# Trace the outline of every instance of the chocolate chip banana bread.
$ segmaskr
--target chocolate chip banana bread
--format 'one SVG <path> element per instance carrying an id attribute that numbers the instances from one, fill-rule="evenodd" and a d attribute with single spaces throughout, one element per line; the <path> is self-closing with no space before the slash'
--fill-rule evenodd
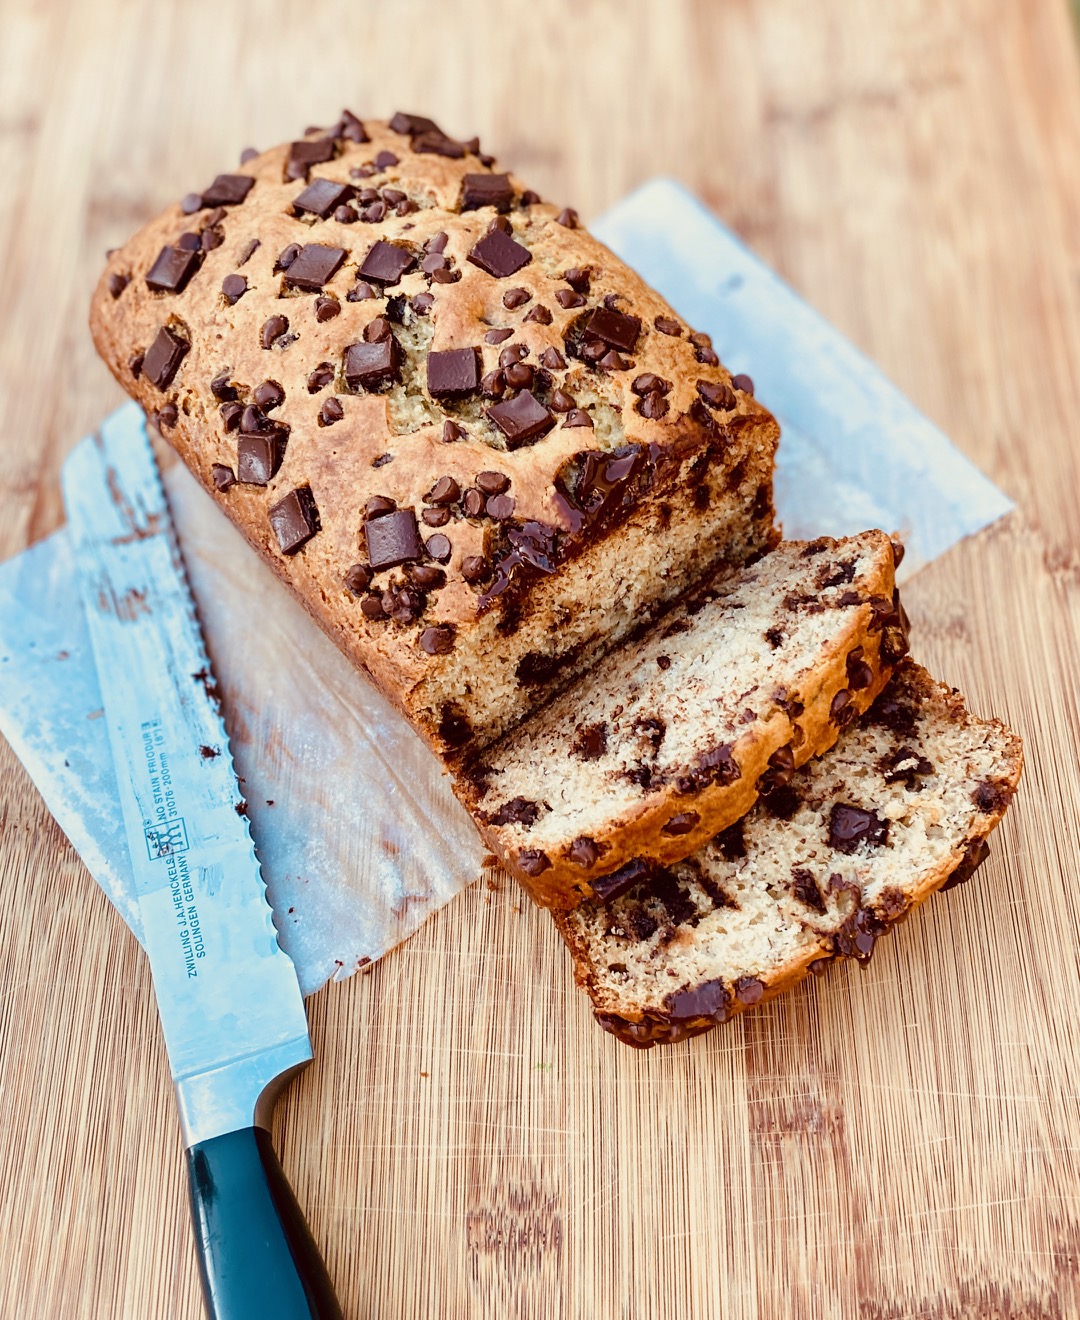
<path id="1" fill-rule="evenodd" d="M 895 550 L 884 533 L 872 531 L 850 539 L 784 543 L 748 568 L 721 570 L 642 636 L 629 640 L 553 701 L 493 746 L 456 778 L 456 792 L 472 813 L 487 843 L 544 906 L 570 908 L 587 896 L 608 901 L 658 865 L 683 859 L 745 813 L 761 792 L 775 802 L 786 801 L 794 768 L 825 750 L 872 701 L 907 648 L 906 621 L 894 592 Z"/>
<path id="2" fill-rule="evenodd" d="M 581 227 L 573 211 L 546 204 L 471 142 L 454 141 L 427 118 L 398 113 L 389 123 L 362 123 L 347 111 L 337 124 L 257 155 L 168 210 L 111 255 L 92 302 L 91 327 L 101 356 L 219 503 L 348 655 L 402 707 L 434 748 L 449 758 L 491 741 L 719 561 L 743 562 L 774 543 L 771 473 L 779 429 L 744 377 L 730 377 L 704 335 L 694 333 L 654 291 Z"/>
<path id="3" fill-rule="evenodd" d="M 825 755 L 797 770 L 779 794 L 765 794 L 749 814 L 685 861 L 661 871 L 608 905 L 589 903 L 554 917 L 573 957 L 576 980 L 590 996 L 599 1024 L 630 1045 L 645 1047 L 698 1034 L 846 956 L 867 963 L 879 938 L 933 892 L 967 880 L 988 851 L 987 836 L 1001 818 L 1015 791 L 1022 767 L 1022 741 L 1004 725 L 972 716 L 959 693 L 935 682 L 914 662 L 904 661 L 877 702 Z"/>

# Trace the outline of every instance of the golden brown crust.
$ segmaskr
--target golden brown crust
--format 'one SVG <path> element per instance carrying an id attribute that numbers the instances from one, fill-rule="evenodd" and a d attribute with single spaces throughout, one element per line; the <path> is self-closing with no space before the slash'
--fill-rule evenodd
<path id="1" fill-rule="evenodd" d="M 552 578 L 575 574 L 572 557 L 592 546 L 568 489 L 579 476 L 583 452 L 631 449 L 640 458 L 621 509 L 596 518 L 596 536 L 650 505 L 666 505 L 669 526 L 700 516 L 699 487 L 745 505 L 743 556 L 771 543 L 771 461 L 779 430 L 771 416 L 718 365 L 703 336 L 693 344 L 689 330 L 641 279 L 556 207 L 531 200 L 516 178 L 505 219 L 530 260 L 507 278 L 491 275 L 468 259 L 497 216 L 492 206 L 462 211 L 465 176 L 493 175 L 490 161 L 467 143 L 458 158 L 430 150 L 432 140 L 370 121 L 359 134 L 344 121 L 335 129 L 334 158 L 311 166 L 310 179 L 402 197 L 400 215 L 377 200 L 374 213 L 355 197 L 343 204 L 369 217 L 347 222 L 292 211 L 307 182 L 289 177 L 290 145 L 266 151 L 233 171 L 255 181 L 243 202 L 186 213 L 175 204 L 112 254 L 92 300 L 91 327 L 98 350 L 122 386 L 146 409 L 203 484 L 344 650 L 405 710 L 439 751 L 454 750 L 427 703 L 471 682 L 468 634 L 488 639 L 506 609 L 527 626 L 532 596 L 550 603 Z M 510 344 L 523 346 L 537 396 L 549 405 L 556 389 L 569 393 L 594 426 L 565 425 L 571 414 L 551 411 L 557 425 L 540 439 L 509 451 L 478 393 L 458 403 L 429 394 L 425 372 L 429 352 L 475 347 L 487 377 Z M 421 538 L 447 537 L 450 554 L 421 553 L 447 580 L 411 594 L 410 565 L 374 572 L 369 588 L 351 592 L 343 583 L 350 566 L 369 560 L 362 510 L 376 496 L 437 522 L 441 506 L 451 511 L 444 526 L 419 521 Z M 215 486 L 215 466 L 237 472 L 237 430 L 228 430 L 221 406 L 254 404 L 260 383 L 279 384 L 285 398 L 263 408 L 263 420 L 288 428 L 284 457 L 266 485 Z M 513 590 L 484 613 L 479 602 L 493 587 L 490 571 L 508 552 L 507 529 L 539 523 L 556 551 L 554 574 L 515 570 Z M 365 328 L 389 313 L 401 357 L 399 385 L 350 385 L 342 362 L 347 347 L 364 341 Z M 582 348 L 581 319 L 610 308 L 641 320 L 634 344 L 603 367 L 571 355 Z M 461 500 L 442 506 L 431 503 L 432 488 L 445 476 L 463 493 L 492 470 L 508 477 L 512 514 L 467 516 Z M 310 488 L 321 529 L 294 552 L 283 552 L 268 512 L 291 491 Z M 376 296 L 350 302 L 362 266 L 376 240 L 407 248 L 416 266 L 387 288 L 368 280 Z M 318 290 L 292 288 L 280 257 L 293 244 L 318 244 L 346 254 Z M 171 380 L 160 388 L 131 362 L 147 353 L 163 325 L 188 345 Z M 147 273 L 168 246 L 194 268 L 182 290 L 171 292 L 148 288 Z M 365 616 L 362 598 L 381 599 L 390 587 L 401 613 L 392 620 Z M 747 493 L 736 489 L 749 461 L 765 454 L 768 476 Z M 467 582 L 463 561 L 485 559 L 489 578 Z M 263 329 L 273 317 L 286 317 L 288 330 L 273 336 Z M 244 283 L 235 303 L 222 289 L 229 276 Z M 445 444 L 443 424 L 448 417 L 464 431 Z M 445 268 L 424 272 L 418 264 L 437 265 L 440 234 Z M 196 256 L 183 257 L 186 242 L 203 244 Z M 329 378 L 311 380 L 321 363 L 329 363 Z M 437 644 L 432 627 L 451 640 L 449 651 Z"/>

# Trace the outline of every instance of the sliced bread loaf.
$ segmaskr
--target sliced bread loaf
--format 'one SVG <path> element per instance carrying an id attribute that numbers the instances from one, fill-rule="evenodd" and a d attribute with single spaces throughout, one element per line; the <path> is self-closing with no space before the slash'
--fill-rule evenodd
<path id="1" fill-rule="evenodd" d="M 876 940 L 934 891 L 967 879 L 989 850 L 985 840 L 1010 803 L 1022 769 L 1022 741 L 1004 725 L 970 715 L 959 693 L 933 681 L 922 667 L 905 660 L 876 704 L 826 754 L 795 773 L 778 805 L 766 797 L 744 818 L 695 854 L 607 905 L 589 903 L 554 918 L 574 958 L 575 978 L 591 998 L 599 1024 L 630 1045 L 645 1047 L 698 1034 L 844 956 L 868 962 Z"/>
<path id="2" fill-rule="evenodd" d="M 895 551 L 884 533 L 873 531 L 848 539 L 785 543 L 747 568 L 721 570 L 649 630 L 602 660 L 569 690 L 486 752 L 455 785 L 487 842 L 542 905 L 569 909 L 588 896 L 606 900 L 631 887 L 653 864 L 678 862 L 747 812 L 760 792 L 780 793 L 796 766 L 827 749 L 847 725 L 869 705 L 906 649 L 905 621 L 894 591 Z"/>

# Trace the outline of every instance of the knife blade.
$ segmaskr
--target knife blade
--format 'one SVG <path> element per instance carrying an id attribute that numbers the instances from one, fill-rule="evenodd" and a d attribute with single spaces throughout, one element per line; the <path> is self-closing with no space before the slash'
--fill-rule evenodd
<path id="1" fill-rule="evenodd" d="M 106 420 L 93 445 L 80 448 L 64 467 L 62 485 L 103 702 L 143 931 L 187 1150 L 191 1201 L 206 1304 L 211 1317 L 339 1317 L 329 1278 L 269 1141 L 270 1112 L 283 1085 L 313 1058 L 306 1016 L 294 966 L 279 944 L 246 817 L 211 668 L 152 450 L 142 420 L 129 414 Z"/>

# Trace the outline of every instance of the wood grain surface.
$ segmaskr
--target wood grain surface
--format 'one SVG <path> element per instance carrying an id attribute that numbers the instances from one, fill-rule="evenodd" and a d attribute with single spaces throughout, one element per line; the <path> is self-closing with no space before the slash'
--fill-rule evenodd
<path id="1" fill-rule="evenodd" d="M 362 115 L 416 109 L 481 140 L 546 195 L 593 215 L 657 172 L 680 177 L 862 348 L 1018 502 L 1018 512 L 918 575 L 907 593 L 917 656 L 1026 736 L 1029 763 L 1021 793 L 977 882 L 935 902 L 883 945 L 866 973 L 847 967 L 700 1040 L 638 1055 L 596 1029 L 550 923 L 504 879 L 475 887 L 368 974 L 322 991 L 309 1003 L 317 1060 L 280 1106 L 278 1147 L 339 1287 L 347 1317 L 772 1318 L 1058 1318 L 1080 1315 L 1080 900 L 1078 888 L 1080 616 L 1080 79 L 1067 0 L 592 0 L 223 4 L 200 0 L 0 0 L 0 557 L 13 554 L 60 523 L 59 466 L 69 446 L 121 399 L 88 340 L 85 307 L 104 252 L 165 203 L 227 168 L 246 144 L 267 145 L 350 106 Z M 0 748 L 0 1315 L 17 1317 L 198 1317 L 200 1308 L 177 1125 L 146 963 L 3 744 Z"/>

